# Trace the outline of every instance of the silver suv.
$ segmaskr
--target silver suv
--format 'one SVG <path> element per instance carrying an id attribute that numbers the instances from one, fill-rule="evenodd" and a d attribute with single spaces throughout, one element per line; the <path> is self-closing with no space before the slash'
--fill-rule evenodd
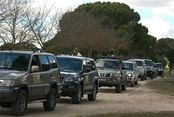
<path id="1" fill-rule="evenodd" d="M 99 84 L 100 88 L 102 86 L 109 86 L 109 87 L 113 86 L 115 87 L 115 91 L 119 93 L 123 90 L 124 92 L 126 89 L 126 79 L 127 78 L 123 77 L 122 73 L 121 62 L 120 60 L 112 59 L 97 59 L 96 62 L 96 66 L 98 70 L 99 77 L 98 81 L 99 79 Z"/>
<path id="2" fill-rule="evenodd" d="M 131 87 L 135 87 L 133 86 L 138 84 L 138 71 L 137 64 L 135 62 L 129 61 L 123 61 L 122 66 L 123 64 L 122 68 L 124 72 L 125 70 L 127 81 L 128 86 L 130 84 Z"/>
<path id="3" fill-rule="evenodd" d="M 130 59 L 127 61 L 131 61 L 136 62 L 138 71 L 138 77 L 142 80 L 146 80 L 146 77 L 147 67 L 144 60 L 142 59 Z"/>

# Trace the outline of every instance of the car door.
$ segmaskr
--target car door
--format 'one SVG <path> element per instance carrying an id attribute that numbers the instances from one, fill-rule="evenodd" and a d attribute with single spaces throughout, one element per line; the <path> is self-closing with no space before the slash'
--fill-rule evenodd
<path id="1" fill-rule="evenodd" d="M 39 59 L 41 64 L 41 73 L 40 77 L 42 82 L 43 88 L 43 95 L 47 95 L 49 93 L 51 86 L 50 82 L 51 84 L 50 80 L 51 81 L 52 74 L 51 73 L 50 66 L 49 62 L 48 57 L 47 55 L 39 55 Z"/>
<path id="2" fill-rule="evenodd" d="M 55 82 L 60 86 L 61 85 L 60 74 L 60 70 L 59 72 L 57 61 L 55 57 L 51 55 L 48 56 L 48 57 L 51 69 L 50 68 L 51 74 L 51 80 L 53 80 L 49 82 Z M 48 80 L 50 80 L 49 78 Z"/>
<path id="3" fill-rule="evenodd" d="M 33 55 L 35 56 L 32 56 L 31 64 L 30 68 L 32 69 L 32 67 L 36 67 L 36 66 L 40 68 L 36 71 L 31 71 L 31 73 L 29 77 L 29 88 L 30 94 L 29 92 L 29 97 L 34 98 L 39 98 L 43 96 L 44 87 L 43 86 L 43 79 L 41 79 L 41 67 L 38 55 Z"/>
<path id="4" fill-rule="evenodd" d="M 134 69 L 135 78 L 136 82 L 138 79 L 138 75 L 139 71 L 138 72 L 137 64 L 135 63 L 133 63 Z"/>
<path id="5" fill-rule="evenodd" d="M 59 73 L 61 71 L 59 71 L 56 58 L 53 56 L 49 55 L 48 57 L 51 69 L 51 73 L 52 79 L 58 81 L 56 82 L 60 82 L 60 78 Z"/>

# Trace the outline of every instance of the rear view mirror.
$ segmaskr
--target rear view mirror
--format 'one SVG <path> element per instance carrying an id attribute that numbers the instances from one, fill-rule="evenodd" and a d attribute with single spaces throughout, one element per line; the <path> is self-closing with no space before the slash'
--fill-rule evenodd
<path id="1" fill-rule="evenodd" d="M 39 66 L 35 65 L 34 64 L 31 68 L 31 72 L 39 72 Z"/>

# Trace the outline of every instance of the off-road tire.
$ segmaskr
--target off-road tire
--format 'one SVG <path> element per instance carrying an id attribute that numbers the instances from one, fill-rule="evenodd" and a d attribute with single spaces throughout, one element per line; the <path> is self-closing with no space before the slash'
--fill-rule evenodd
<path id="1" fill-rule="evenodd" d="M 122 89 L 121 84 L 117 84 L 115 87 L 115 92 L 117 93 L 121 93 Z"/>
<path id="2" fill-rule="evenodd" d="M 138 81 L 135 81 L 135 85 L 138 85 Z"/>
<path id="3" fill-rule="evenodd" d="M 74 95 L 73 93 L 72 99 L 72 103 L 75 104 L 80 104 L 82 96 L 82 87 L 83 86 L 79 85 L 78 92 L 77 91 Z"/>
<path id="4" fill-rule="evenodd" d="M 122 84 L 122 91 L 126 91 L 126 84 Z"/>
<path id="5" fill-rule="evenodd" d="M 45 102 L 43 102 L 43 106 L 45 111 L 53 111 L 55 109 L 56 105 L 57 96 L 56 91 L 54 88 L 51 88 L 49 94 L 48 94 Z"/>
<path id="6" fill-rule="evenodd" d="M 17 116 L 21 116 L 25 114 L 27 107 L 28 101 L 27 97 L 28 98 L 26 91 L 22 90 L 21 89 L 20 93 L 19 93 L 17 98 L 15 102 L 11 104 L 11 110 L 13 115 Z"/>
<path id="7" fill-rule="evenodd" d="M 132 88 L 133 87 L 135 86 L 135 82 L 131 82 L 130 84 Z"/>
<path id="8" fill-rule="evenodd" d="M 95 83 L 93 89 L 92 94 L 88 94 L 88 100 L 91 101 L 95 101 L 96 100 L 97 90 L 97 85 Z"/>

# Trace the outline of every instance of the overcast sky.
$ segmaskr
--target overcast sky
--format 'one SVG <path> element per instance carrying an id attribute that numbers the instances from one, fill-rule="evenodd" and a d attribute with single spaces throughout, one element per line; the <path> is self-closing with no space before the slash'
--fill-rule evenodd
<path id="1" fill-rule="evenodd" d="M 53 4 L 58 8 L 61 13 L 63 13 L 68 10 L 73 10 L 81 4 L 85 3 L 101 1 L 119 2 L 124 3 L 128 5 L 140 14 L 141 18 L 140 22 L 147 27 L 148 27 L 149 31 L 149 35 L 150 34 L 158 38 L 158 39 L 164 37 L 169 37 L 174 38 L 174 0 L 49 0 L 49 3 L 47 2 L 47 5 L 51 5 Z M 46 3 L 47 0 L 35 0 L 37 1 L 36 4 Z"/>

